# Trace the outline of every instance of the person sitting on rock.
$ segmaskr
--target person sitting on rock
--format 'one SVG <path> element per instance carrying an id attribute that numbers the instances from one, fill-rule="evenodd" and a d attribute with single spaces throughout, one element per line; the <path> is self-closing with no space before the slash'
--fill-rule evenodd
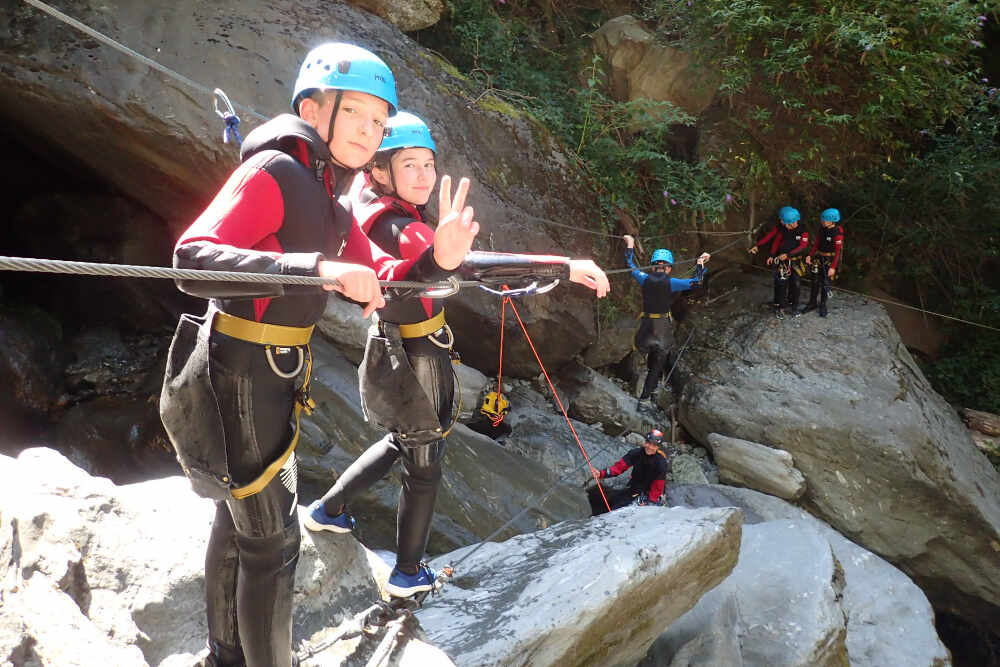
<path id="1" fill-rule="evenodd" d="M 839 225 L 840 213 L 837 208 L 828 208 L 821 213 L 821 228 L 805 261 L 811 266 L 812 280 L 809 302 L 803 309 L 803 313 L 816 309 L 818 296 L 819 317 L 827 317 L 827 300 L 832 290 L 831 283 L 835 277 L 842 253 L 844 236 L 843 227 Z M 812 259 L 818 255 L 817 259 Z"/>
<path id="2" fill-rule="evenodd" d="M 356 523 L 346 510 L 347 503 L 384 476 L 398 459 L 402 459 L 402 482 L 397 519 L 397 558 L 386 587 L 389 594 L 402 599 L 432 589 L 437 575 L 421 561 L 428 541 L 436 497 L 441 481 L 445 439 L 453 424 L 452 332 L 445 319 L 443 299 L 422 297 L 416 294 L 398 294 L 379 310 L 377 322 L 371 329 L 359 374 L 362 402 L 367 418 L 390 431 L 350 465 L 321 499 L 313 503 L 304 525 L 312 531 L 350 532 Z M 423 209 L 435 188 L 437 148 L 427 124 L 413 113 L 401 111 L 388 121 L 388 132 L 366 174 L 358 174 L 350 194 L 358 225 L 378 246 L 394 257 L 406 259 L 420 256 L 433 243 L 436 233 L 424 222 Z M 593 261 L 556 256 L 478 252 L 468 252 L 459 273 L 468 278 L 496 271 L 512 281 L 520 279 L 565 279 L 592 288 L 602 298 L 610 289 L 606 275 Z M 450 191 L 446 175 L 442 181 L 442 197 Z M 439 209 L 447 209 L 447 202 L 442 198 Z"/>
<path id="3" fill-rule="evenodd" d="M 775 315 L 778 319 L 783 319 L 785 306 L 789 306 L 789 312 L 794 315 L 798 315 L 799 287 L 799 278 L 804 269 L 795 258 L 805 252 L 808 246 L 808 231 L 799 228 L 800 214 L 798 210 L 789 206 L 783 206 L 779 212 L 779 222 L 759 241 L 747 251 L 751 254 L 756 254 L 759 248 L 770 242 L 771 246 L 767 264 L 774 266 L 774 300 L 773 304 Z"/>
<path id="4" fill-rule="evenodd" d="M 598 470 L 596 475 L 600 480 L 618 476 L 632 467 L 632 474 L 626 487 L 617 490 L 601 483 L 604 492 L 603 497 L 596 485 L 587 492 L 593 516 L 608 511 L 604 501 L 605 497 L 611 510 L 616 510 L 631 504 L 658 504 L 665 488 L 666 476 L 670 469 L 670 465 L 666 455 L 660 448 L 664 436 L 660 430 L 654 428 L 648 433 L 642 446 L 628 451 L 619 461 L 609 468 Z"/>
<path id="5" fill-rule="evenodd" d="M 643 302 L 643 311 L 640 315 L 640 323 L 634 338 L 634 349 L 647 355 L 647 374 L 639 399 L 652 399 L 653 393 L 665 369 L 668 358 L 675 344 L 671 308 L 676 293 L 686 291 L 701 283 L 706 272 L 705 265 L 712 255 L 703 252 L 698 258 L 695 275 L 688 279 L 672 278 L 673 256 L 670 250 L 661 248 L 654 251 L 651 258 L 652 270 L 648 273 L 639 269 L 634 260 L 634 237 L 625 234 L 626 249 L 625 258 L 633 277 L 641 287 Z"/>

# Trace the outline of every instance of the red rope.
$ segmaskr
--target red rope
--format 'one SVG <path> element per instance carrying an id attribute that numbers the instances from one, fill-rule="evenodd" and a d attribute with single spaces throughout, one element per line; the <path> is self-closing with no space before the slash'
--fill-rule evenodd
<path id="1" fill-rule="evenodd" d="M 611 511 L 610 505 L 602 487 L 599 481 L 598 471 L 594 468 L 586 451 L 568 416 L 567 412 L 547 372 L 519 314 L 512 300 L 508 297 L 504 297 L 504 302 L 509 301 L 513 311 L 521 327 L 539 365 L 545 377 L 549 387 L 572 433 L 575 440 L 587 463 L 593 477 L 597 483 L 597 487 L 606 506 L 609 512 Z M 503 329 L 501 329 L 501 355 L 502 353 L 502 333 Z"/>
<path id="2" fill-rule="evenodd" d="M 497 428 L 504 418 L 503 412 L 499 410 L 500 402 L 502 398 L 502 370 L 504 343 L 505 307 L 507 302 L 511 298 L 503 296 L 501 304 L 501 327 L 500 338 L 499 361 L 497 391 L 497 403 L 498 411 L 496 415 L 491 417 L 492 427 Z M 507 286 L 503 284 L 503 289 L 506 290 Z"/>

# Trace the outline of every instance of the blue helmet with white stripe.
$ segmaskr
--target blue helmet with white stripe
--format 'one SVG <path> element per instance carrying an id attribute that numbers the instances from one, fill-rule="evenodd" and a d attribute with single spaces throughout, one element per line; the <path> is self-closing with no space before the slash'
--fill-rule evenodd
<path id="1" fill-rule="evenodd" d="M 436 154 L 436 146 L 428 126 L 417 116 L 409 112 L 400 110 L 396 115 L 388 120 L 386 134 L 377 152 L 382 153 L 407 148 L 427 148 Z"/>
<path id="2" fill-rule="evenodd" d="M 386 101 L 389 106 L 389 117 L 396 114 L 398 104 L 395 80 L 391 71 L 384 61 L 367 49 L 348 43 L 332 42 L 318 46 L 308 53 L 301 66 L 295 84 L 291 101 L 292 110 L 298 113 L 299 102 L 315 90 L 337 90 L 367 93 Z"/>
<path id="3" fill-rule="evenodd" d="M 821 213 L 821 220 L 825 222 L 831 222 L 835 223 L 840 221 L 840 213 L 838 209 L 834 208 L 828 208 Z"/>

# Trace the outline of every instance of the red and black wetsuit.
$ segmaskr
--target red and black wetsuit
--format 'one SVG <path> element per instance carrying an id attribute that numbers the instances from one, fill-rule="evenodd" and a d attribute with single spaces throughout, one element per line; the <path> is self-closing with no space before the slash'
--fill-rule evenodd
<path id="1" fill-rule="evenodd" d="M 659 450 L 652 455 L 647 455 L 643 447 L 630 450 L 614 465 L 599 472 L 600 478 L 604 479 L 617 476 L 632 468 L 632 475 L 626 488 L 614 490 L 605 489 L 605 493 L 612 510 L 631 504 L 640 494 L 645 494 L 650 503 L 658 503 L 664 491 L 666 475 L 671 468 L 665 454 Z M 596 515 L 603 506 L 603 500 L 591 493 L 591 505 Z"/>
<path id="2" fill-rule="evenodd" d="M 807 309 L 817 307 L 817 297 L 819 297 L 819 304 L 820 314 L 825 316 L 827 309 L 827 299 L 830 289 L 831 279 L 829 275 L 829 269 L 838 270 L 843 248 L 844 234 L 842 226 L 838 224 L 830 226 L 822 225 L 809 253 L 809 257 L 813 258 L 812 265 L 813 277 Z"/>
<path id="3" fill-rule="evenodd" d="M 792 264 L 791 258 L 801 255 L 808 249 L 809 233 L 799 224 L 794 228 L 781 224 L 777 224 L 759 241 L 755 245 L 761 248 L 770 241 L 771 245 L 769 255 L 774 261 L 774 308 L 783 308 L 786 304 L 796 309 L 799 299 L 799 276 Z M 789 258 L 785 260 L 776 259 L 783 254 Z"/>
<path id="4" fill-rule="evenodd" d="M 425 336 L 414 338 L 401 338 L 398 325 L 423 322 L 443 312 L 442 300 L 412 296 L 389 298 L 385 308 L 378 310 L 379 338 L 371 340 L 360 373 L 363 378 L 374 372 L 380 381 L 365 384 L 362 394 L 369 415 L 392 432 L 371 446 L 343 472 L 321 500 L 327 515 L 336 515 L 360 493 L 386 475 L 396 460 L 402 458 L 402 486 L 397 522 L 397 567 L 407 572 L 418 566 L 426 548 L 437 493 L 442 473 L 441 464 L 445 442 L 443 435 L 451 426 L 454 383 L 450 352 L 450 330 L 443 326 Z M 351 195 L 357 218 L 357 227 L 382 249 L 394 257 L 410 261 L 424 254 L 433 242 L 434 232 L 423 222 L 420 209 L 400 199 L 376 194 L 364 174 L 359 174 Z M 393 339 L 404 349 L 406 360 L 396 369 L 371 368 L 374 343 L 383 338 Z M 407 422 L 405 413 L 414 412 L 432 413 L 418 416 L 441 429 L 427 438 L 410 432 L 403 440 L 398 432 Z M 430 400 L 418 402 L 403 394 L 413 390 L 406 382 L 412 378 L 420 385 L 415 389 Z M 395 406 L 400 415 L 381 414 L 380 405 Z"/>
<path id="5" fill-rule="evenodd" d="M 325 513 L 335 515 L 358 494 L 386 475 L 397 459 L 402 459 L 402 488 L 397 519 L 397 568 L 410 572 L 420 563 L 428 540 L 436 496 L 440 483 L 446 434 L 452 423 L 454 377 L 451 365 L 451 333 L 443 319 L 444 300 L 409 296 L 393 298 L 379 312 L 378 336 L 370 336 L 360 373 L 363 400 L 367 414 L 391 433 L 371 446 L 341 474 L 336 483 L 321 499 Z M 421 210 L 400 198 L 378 195 L 362 174 L 351 190 L 359 228 L 389 254 L 408 261 L 423 255 L 433 242 L 434 231 L 424 223 Z M 525 273 L 560 278 L 568 277 L 567 258 L 559 257 L 470 252 L 459 272 L 503 271 L 514 277 Z M 442 319 L 425 336 L 405 337 L 399 326 L 425 322 L 441 315 Z M 400 345 L 406 356 L 400 363 L 383 365 L 378 362 Z"/>
<path id="6" fill-rule="evenodd" d="M 305 346 L 269 347 L 226 335 L 215 329 L 223 313 L 254 322 L 297 327 L 312 326 L 323 314 L 328 293 L 319 287 L 296 287 L 254 283 L 178 281 L 178 286 L 187 293 L 211 299 L 205 322 L 183 316 L 172 344 L 161 404 L 163 422 L 178 452 L 223 462 L 233 487 L 245 486 L 287 450 L 293 431 L 291 420 L 296 399 L 297 373 Z M 333 165 L 328 147 L 311 126 L 295 116 L 281 115 L 250 132 L 242 146 L 242 162 L 206 209 L 176 243 L 174 267 L 315 276 L 321 260 L 347 261 L 373 267 L 382 279 L 439 280 L 449 274 L 437 267 L 429 251 L 402 262 L 381 251 L 355 226 L 349 201 L 336 198 L 355 173 Z M 294 454 L 260 492 L 241 499 L 228 496 L 218 504 L 206 557 L 206 589 L 209 635 L 214 654 L 252 665 L 289 666 L 291 653 L 291 596 L 299 548 Z"/>

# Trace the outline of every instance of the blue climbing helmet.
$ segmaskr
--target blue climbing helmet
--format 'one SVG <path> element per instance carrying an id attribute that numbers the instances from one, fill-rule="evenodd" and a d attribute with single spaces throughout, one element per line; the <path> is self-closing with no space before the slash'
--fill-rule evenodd
<path id="1" fill-rule="evenodd" d="M 666 249 L 661 248 L 654 251 L 650 260 L 652 264 L 663 263 L 673 265 L 674 262 L 672 252 Z"/>
<path id="2" fill-rule="evenodd" d="M 821 213 L 821 220 L 825 222 L 831 222 L 836 223 L 840 221 L 840 213 L 838 209 L 834 208 L 828 208 Z"/>
<path id="3" fill-rule="evenodd" d="M 427 148 L 436 154 L 436 146 L 428 126 L 417 116 L 409 112 L 400 110 L 388 121 L 386 134 L 376 154 L 407 148 Z"/>
<path id="4" fill-rule="evenodd" d="M 309 52 L 301 65 L 295 84 L 291 101 L 292 110 L 297 113 L 299 102 L 315 90 L 340 90 L 367 93 L 384 100 L 389 104 L 389 117 L 396 115 L 398 103 L 394 76 L 386 63 L 373 53 L 361 47 L 349 43 L 332 42 L 320 45 Z"/>
<path id="5" fill-rule="evenodd" d="M 789 225 L 798 222 L 801 217 L 798 210 L 789 206 L 784 206 L 779 211 L 779 216 L 782 224 Z"/>

